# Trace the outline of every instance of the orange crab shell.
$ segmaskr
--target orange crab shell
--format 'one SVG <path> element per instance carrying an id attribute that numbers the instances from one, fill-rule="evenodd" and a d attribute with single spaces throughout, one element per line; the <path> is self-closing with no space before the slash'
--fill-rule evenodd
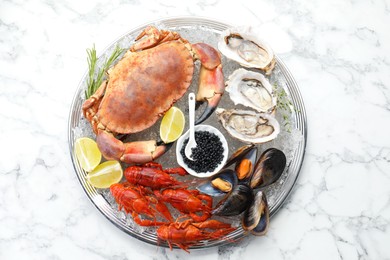
<path id="1" fill-rule="evenodd" d="M 105 94 L 99 108 L 98 115 L 100 123 L 112 132 L 126 134 L 139 132 L 150 127 L 179 99 L 184 95 L 191 83 L 194 69 L 194 59 L 185 42 L 181 40 L 170 41 L 146 50 L 135 52 L 128 51 L 125 55 L 113 68 L 109 70 L 109 80 Z"/>

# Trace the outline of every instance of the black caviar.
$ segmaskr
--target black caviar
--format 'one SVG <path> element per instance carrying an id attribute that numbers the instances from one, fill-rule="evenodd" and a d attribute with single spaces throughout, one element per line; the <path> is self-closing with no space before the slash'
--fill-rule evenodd
<path id="1" fill-rule="evenodd" d="M 218 165 L 222 162 L 224 149 L 221 141 L 218 136 L 213 133 L 206 131 L 195 131 L 195 140 L 197 144 L 196 148 L 192 148 L 192 157 L 193 161 L 189 159 L 185 155 L 185 148 L 188 142 L 189 138 L 185 139 L 182 147 L 180 152 L 186 165 L 193 170 L 198 173 L 203 172 L 210 172 L 217 168 Z"/>

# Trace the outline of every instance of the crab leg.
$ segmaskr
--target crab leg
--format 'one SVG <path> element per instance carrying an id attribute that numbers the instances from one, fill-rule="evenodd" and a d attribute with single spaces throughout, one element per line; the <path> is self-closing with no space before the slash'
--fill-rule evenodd
<path id="1" fill-rule="evenodd" d="M 196 99 L 198 103 L 209 102 L 205 110 L 201 116 L 196 120 L 195 124 L 199 124 L 206 120 L 215 110 L 224 92 L 225 86 L 223 74 L 222 70 L 221 59 L 219 53 L 212 47 L 206 44 L 202 43 L 192 44 L 192 47 L 195 52 L 195 57 L 200 60 L 201 64 L 200 74 L 199 79 L 199 87 Z"/>
<path id="2" fill-rule="evenodd" d="M 166 152 L 170 148 L 172 144 L 166 144 L 158 145 L 155 140 L 143 141 L 125 143 L 115 138 L 114 134 L 99 129 L 96 140 L 99 148 L 105 158 L 109 160 L 119 160 L 126 163 L 144 163 L 152 161 L 160 156 Z"/>
<path id="3" fill-rule="evenodd" d="M 107 81 L 103 81 L 95 93 L 84 102 L 82 107 L 83 113 L 85 118 L 90 122 L 94 132 L 97 133 L 98 123 L 96 116 L 95 116 L 97 112 L 103 96 L 104 96 L 105 91 L 107 86 Z"/>
<path id="4" fill-rule="evenodd" d="M 180 37 L 179 33 L 168 31 L 162 30 L 158 30 L 157 28 L 152 26 L 148 26 L 140 33 L 136 39 L 136 41 L 132 47 L 131 50 L 132 52 L 146 49 L 151 48 L 163 42 L 179 39 Z M 145 38 L 141 40 L 144 36 Z"/>

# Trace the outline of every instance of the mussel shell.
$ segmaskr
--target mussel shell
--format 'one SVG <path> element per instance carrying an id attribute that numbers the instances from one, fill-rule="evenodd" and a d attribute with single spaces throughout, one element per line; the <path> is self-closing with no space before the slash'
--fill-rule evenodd
<path id="1" fill-rule="evenodd" d="M 268 230 L 269 224 L 269 209 L 267 199 L 264 192 L 260 191 L 258 191 L 255 196 L 253 204 L 253 211 L 257 211 L 258 217 L 257 216 L 257 221 L 253 223 L 252 224 L 251 234 L 257 236 L 262 236 L 266 234 Z M 245 214 L 244 217 L 245 219 Z"/>
<path id="2" fill-rule="evenodd" d="M 234 187 L 232 191 L 226 195 L 227 196 L 217 204 L 216 208 L 212 210 L 212 214 L 220 216 L 235 216 L 240 214 L 246 210 L 251 204 L 253 200 L 254 194 L 253 196 L 253 191 L 248 185 L 244 184 L 239 184 Z"/>
<path id="3" fill-rule="evenodd" d="M 230 157 L 227 161 L 224 167 L 225 168 L 229 167 L 230 166 L 236 162 L 242 159 L 247 153 L 253 149 L 255 145 L 253 144 L 247 144 L 249 145 L 245 145 L 237 149 Z"/>
<path id="4" fill-rule="evenodd" d="M 232 187 L 236 186 L 237 182 L 237 178 L 236 174 L 233 170 L 229 169 L 224 169 L 220 171 L 220 172 L 213 176 L 204 183 L 198 186 L 197 189 L 198 190 L 203 193 L 207 194 L 211 196 L 219 196 L 226 195 L 227 193 L 217 188 L 212 185 L 211 181 L 217 178 L 220 178 L 230 183 Z"/>
<path id="5" fill-rule="evenodd" d="M 259 188 L 263 188 L 270 185 L 274 183 L 279 179 L 285 168 L 286 164 L 286 158 L 285 154 L 281 151 L 275 148 L 270 148 L 263 152 L 256 164 L 254 172 L 251 178 L 250 185 L 253 189 Z"/>
<path id="6" fill-rule="evenodd" d="M 269 225 L 269 209 L 266 197 L 262 191 L 259 191 L 255 194 L 253 202 L 243 214 L 242 225 L 243 229 L 247 231 L 251 231 L 251 233 L 258 236 L 265 235 L 268 229 Z"/>
<path id="7" fill-rule="evenodd" d="M 250 179 L 255 168 L 257 156 L 257 149 L 256 147 L 252 147 L 241 159 L 237 161 L 235 169 L 237 176 L 240 181 L 245 181 Z M 240 174 L 240 171 L 242 171 L 242 174 Z"/>
<path id="8" fill-rule="evenodd" d="M 266 213 L 266 217 L 261 218 L 257 226 L 252 230 L 251 229 L 251 234 L 258 236 L 261 236 L 266 234 L 268 230 L 269 224 L 269 213 Z M 269 211 L 268 209 L 267 211 Z"/>

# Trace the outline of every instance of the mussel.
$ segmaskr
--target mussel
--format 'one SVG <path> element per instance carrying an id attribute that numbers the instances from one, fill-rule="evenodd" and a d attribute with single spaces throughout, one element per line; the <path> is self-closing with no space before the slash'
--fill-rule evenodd
<path id="1" fill-rule="evenodd" d="M 224 168 L 228 168 L 230 166 L 234 163 L 235 163 L 243 158 L 248 152 L 252 150 L 255 146 L 254 144 L 247 144 L 249 145 L 245 145 L 237 149 L 228 159 L 224 167 Z"/>
<path id="2" fill-rule="evenodd" d="M 218 216 L 235 216 L 243 213 L 242 218 L 242 228 L 254 235 L 260 236 L 266 234 L 269 224 L 270 213 L 266 196 L 262 188 L 266 187 L 274 183 L 279 179 L 285 168 L 286 164 L 286 157 L 283 152 L 275 148 L 266 149 L 257 160 L 257 147 L 252 144 L 240 147 L 230 158 L 222 171 L 214 176 L 205 183 L 197 188 L 202 192 L 213 196 L 226 195 L 218 203 L 211 213 Z M 235 163 L 234 170 L 227 168 Z"/>
<path id="3" fill-rule="evenodd" d="M 203 193 L 207 194 L 211 196 L 219 196 L 224 195 L 232 190 L 234 186 L 236 186 L 237 182 L 237 178 L 236 174 L 233 170 L 229 169 L 223 169 L 217 174 L 213 176 L 208 180 L 197 187 L 198 190 Z"/>
<path id="4" fill-rule="evenodd" d="M 270 148 L 263 152 L 256 164 L 255 169 L 251 177 L 250 183 L 250 187 L 254 189 L 259 188 L 263 188 L 272 184 L 278 180 L 283 172 L 285 168 L 286 164 L 286 158 L 285 154 L 281 151 L 275 148 Z"/>
<path id="5" fill-rule="evenodd" d="M 264 192 L 258 191 L 255 195 L 252 203 L 243 214 L 242 222 L 242 226 L 244 230 L 249 231 L 253 234 L 259 236 L 263 235 L 267 232 L 269 224 L 269 209 L 266 197 Z"/>
<path id="6" fill-rule="evenodd" d="M 236 174 L 239 181 L 244 181 L 251 179 L 252 174 L 255 168 L 256 161 L 257 157 L 257 149 L 256 147 L 252 147 L 236 164 L 235 169 Z"/>
<path id="7" fill-rule="evenodd" d="M 225 168 L 205 182 L 198 186 L 197 189 L 203 193 L 213 196 L 218 196 L 223 195 L 230 191 L 238 182 L 249 183 L 250 180 L 255 167 L 257 156 L 257 148 L 252 144 L 250 145 L 246 145 L 238 149 L 230 158 L 225 166 Z M 236 163 L 234 170 L 230 169 L 226 169 L 233 163 Z"/>
<path id="8" fill-rule="evenodd" d="M 253 200 L 253 190 L 248 185 L 244 184 L 237 184 L 230 193 L 226 195 L 226 197 L 219 202 L 216 207 L 212 210 L 212 214 L 220 216 L 233 216 L 238 215 L 245 211 L 251 204 Z"/>

